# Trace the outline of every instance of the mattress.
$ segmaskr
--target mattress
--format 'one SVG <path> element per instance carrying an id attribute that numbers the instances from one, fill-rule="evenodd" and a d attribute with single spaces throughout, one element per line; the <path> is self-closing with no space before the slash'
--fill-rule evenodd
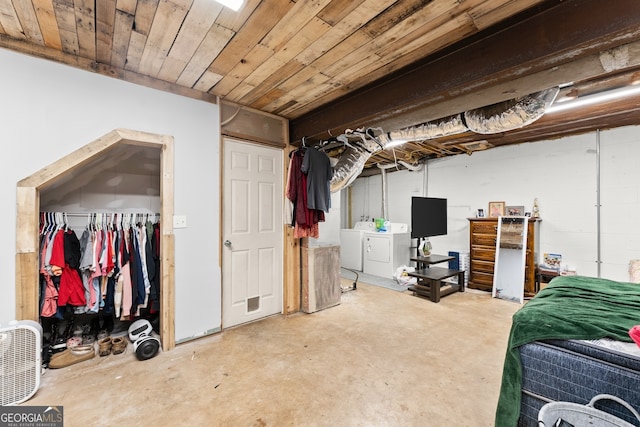
<path id="1" fill-rule="evenodd" d="M 532 342 L 519 347 L 522 366 L 522 391 L 520 416 L 517 426 L 537 426 L 537 418 L 540 408 L 549 401 L 563 401 L 586 404 L 597 394 L 611 394 L 624 400 L 636 409 L 640 409 L 640 353 L 625 350 L 630 347 L 612 345 L 603 340 L 594 341 L 574 340 L 546 340 Z M 610 413 L 639 427 L 639 421 L 623 407 L 612 401 L 604 401 L 596 407 Z"/>
<path id="2" fill-rule="evenodd" d="M 590 352 L 607 353 L 617 353 L 612 350 L 604 350 L 586 343 L 557 343 L 551 347 L 552 351 L 538 356 L 526 355 L 523 361 L 520 353 L 522 349 L 531 350 L 525 345 L 548 340 L 596 340 L 608 338 L 624 342 L 632 342 L 628 332 L 633 326 L 638 325 L 640 309 L 640 287 L 636 284 L 582 276 L 559 276 L 514 314 L 505 358 L 501 388 L 496 411 L 496 427 L 512 427 L 518 425 L 522 404 L 523 363 L 527 364 L 526 369 L 534 369 L 533 377 L 527 371 L 527 381 L 533 381 L 549 388 L 552 396 L 546 396 L 539 390 L 528 385 L 526 390 L 529 396 L 540 396 L 540 400 L 548 399 L 556 400 L 576 396 L 581 400 L 577 404 L 585 404 L 596 394 L 605 392 L 607 384 L 620 385 L 628 390 L 632 387 L 629 382 L 638 382 L 637 368 L 632 369 L 607 361 L 608 354 L 589 354 Z M 592 369 L 583 367 L 587 359 L 593 360 L 593 371 L 580 372 L 581 369 Z M 529 417 L 540 408 L 540 404 L 535 406 L 535 411 L 529 411 Z M 639 407 L 640 400 L 635 399 L 632 405 Z M 613 372 L 609 372 L 606 366 L 614 366 Z M 541 352 L 550 348 L 541 346 Z M 617 389 L 610 394 L 619 394 Z M 570 345 L 577 348 L 563 348 Z M 542 379 L 544 373 L 548 378 Z"/>

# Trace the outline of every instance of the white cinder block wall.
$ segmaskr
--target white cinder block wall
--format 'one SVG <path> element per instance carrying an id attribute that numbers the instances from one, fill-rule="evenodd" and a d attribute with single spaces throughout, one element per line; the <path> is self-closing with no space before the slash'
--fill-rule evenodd
<path id="1" fill-rule="evenodd" d="M 522 144 L 459 156 L 429 161 L 426 168 L 418 172 L 401 171 L 388 173 L 389 221 L 411 223 L 410 202 L 412 195 L 448 198 L 448 236 L 431 237 L 434 252 L 446 254 L 451 249 L 468 249 L 469 242 L 467 217 L 475 216 L 477 208 L 487 209 L 489 201 L 505 201 L 507 205 L 524 205 L 527 212 L 531 210 L 534 198 L 538 198 L 542 221 L 540 231 L 540 252 L 562 253 L 564 263 L 577 269 L 579 275 L 598 276 L 598 260 L 601 264 L 601 277 L 617 280 L 628 280 L 628 264 L 630 260 L 640 258 L 640 228 L 636 219 L 640 210 L 640 127 L 630 126 L 599 132 L 600 143 L 601 251 L 598 257 L 597 191 L 598 187 L 597 154 L 597 132 L 549 141 Z M 362 217 L 380 217 L 382 212 L 382 178 L 378 176 L 357 179 L 351 187 L 351 206 L 342 206 L 344 219 L 350 207 L 354 222 Z M 343 219 L 342 226 L 348 227 Z"/>

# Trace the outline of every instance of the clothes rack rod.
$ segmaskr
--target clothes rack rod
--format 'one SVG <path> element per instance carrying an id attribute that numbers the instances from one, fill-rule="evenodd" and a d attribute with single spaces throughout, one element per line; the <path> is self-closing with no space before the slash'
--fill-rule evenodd
<path id="1" fill-rule="evenodd" d="M 122 215 L 143 215 L 156 216 L 160 216 L 160 213 L 155 213 L 133 212 L 97 212 L 75 213 L 70 213 L 62 211 L 42 211 L 48 213 L 61 213 L 69 217 L 87 217 L 87 215 L 115 215 L 113 214 Z"/>

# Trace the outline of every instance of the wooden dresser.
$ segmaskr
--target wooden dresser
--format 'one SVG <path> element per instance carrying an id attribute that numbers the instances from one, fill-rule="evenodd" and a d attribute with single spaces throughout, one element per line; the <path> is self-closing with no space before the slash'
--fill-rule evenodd
<path id="1" fill-rule="evenodd" d="M 469 288 L 492 291 L 498 220 L 497 218 L 468 218 L 470 225 L 470 267 L 468 284 Z M 533 296 L 535 292 L 535 272 L 539 249 L 539 229 L 540 219 L 529 218 L 528 224 L 524 292 L 525 296 Z"/>

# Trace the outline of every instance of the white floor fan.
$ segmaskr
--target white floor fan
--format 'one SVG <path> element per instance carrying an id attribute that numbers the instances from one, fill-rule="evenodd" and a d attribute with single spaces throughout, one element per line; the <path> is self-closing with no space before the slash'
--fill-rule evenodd
<path id="1" fill-rule="evenodd" d="M 25 401 L 35 394 L 39 386 L 41 376 L 42 328 L 40 324 L 34 321 L 12 321 L 8 327 L 0 328 L 0 402 L 2 406 L 18 404 Z"/>

